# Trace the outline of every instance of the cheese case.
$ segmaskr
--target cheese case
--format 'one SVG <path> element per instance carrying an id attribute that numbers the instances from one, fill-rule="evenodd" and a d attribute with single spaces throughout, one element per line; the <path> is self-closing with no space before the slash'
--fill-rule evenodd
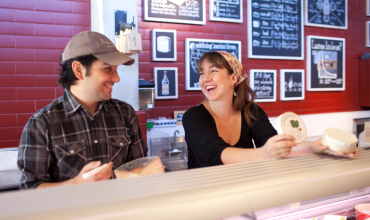
<path id="1" fill-rule="evenodd" d="M 279 159 L 275 159 L 228 165 L 224 165 L 165 173 L 158 175 L 151 175 L 134 178 L 115 179 L 91 183 L 42 189 L 0 193 L 0 219 L 51 219 L 55 220 L 64 219 L 136 219 L 187 220 L 191 219 L 214 220 L 243 220 L 247 219 L 266 220 L 280 219 L 289 220 L 311 219 L 320 220 L 337 219 L 354 220 L 357 214 L 355 207 L 359 204 L 370 204 L 370 148 L 359 147 L 360 154 L 354 159 L 345 158 L 322 154 L 308 154 Z M 357 209 L 363 212 L 363 207 Z"/>
<path id="2" fill-rule="evenodd" d="M 296 143 L 301 143 L 305 141 L 307 136 L 307 131 L 304 123 L 300 117 L 296 114 L 292 112 L 286 112 L 277 117 L 276 127 L 278 134 L 289 134 L 295 137 L 296 139 Z"/>

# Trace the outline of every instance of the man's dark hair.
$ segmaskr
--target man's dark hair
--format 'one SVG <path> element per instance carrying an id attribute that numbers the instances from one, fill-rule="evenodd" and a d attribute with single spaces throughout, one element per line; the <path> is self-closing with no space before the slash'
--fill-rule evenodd
<path id="1" fill-rule="evenodd" d="M 72 64 L 75 60 L 76 61 L 80 62 L 86 69 L 86 76 L 90 76 L 90 69 L 92 65 L 97 59 L 95 56 L 91 55 L 87 55 L 85 56 L 81 56 L 67 60 L 60 64 L 61 68 L 59 74 L 58 72 L 59 78 L 57 82 L 64 88 L 74 84 L 74 82 L 79 79 L 75 76 L 75 75 L 72 69 Z"/>

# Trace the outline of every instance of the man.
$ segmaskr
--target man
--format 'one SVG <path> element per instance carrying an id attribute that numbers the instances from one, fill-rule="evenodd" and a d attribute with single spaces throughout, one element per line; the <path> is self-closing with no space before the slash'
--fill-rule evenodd
<path id="1" fill-rule="evenodd" d="M 18 159 L 18 166 L 22 172 L 20 187 L 22 189 L 47 187 L 61 185 L 66 185 L 110 179 L 112 176 L 112 170 L 127 162 L 147 155 L 147 145 L 143 140 L 136 114 L 132 107 L 127 103 L 111 98 L 112 86 L 120 80 L 117 71 L 117 64 L 130 65 L 134 63 L 133 59 L 119 52 L 111 41 L 103 35 L 95 32 L 87 31 L 78 34 L 70 40 L 62 54 L 63 63 L 58 82 L 65 90 L 64 94 L 42 109 L 38 110 L 29 120 L 24 129 L 21 138 Z M 96 174 L 86 179 L 82 178 L 83 174 L 106 163 L 109 165 Z"/>

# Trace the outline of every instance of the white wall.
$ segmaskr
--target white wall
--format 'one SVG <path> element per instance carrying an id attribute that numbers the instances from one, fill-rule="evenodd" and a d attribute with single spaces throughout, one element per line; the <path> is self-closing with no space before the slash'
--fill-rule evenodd
<path id="1" fill-rule="evenodd" d="M 135 18 L 136 29 L 138 28 L 137 24 L 138 19 L 137 10 L 137 0 L 91 0 L 91 30 L 101 33 L 108 37 L 115 44 L 115 10 L 127 11 L 127 22 L 131 24 L 133 17 Z M 120 65 L 118 68 L 118 73 L 120 77 L 120 82 L 115 84 L 113 88 L 112 97 L 129 103 L 135 110 L 139 110 L 139 96 L 138 87 L 139 69 L 139 65 L 138 54 L 130 56 L 136 61 L 133 65 L 129 66 Z"/>

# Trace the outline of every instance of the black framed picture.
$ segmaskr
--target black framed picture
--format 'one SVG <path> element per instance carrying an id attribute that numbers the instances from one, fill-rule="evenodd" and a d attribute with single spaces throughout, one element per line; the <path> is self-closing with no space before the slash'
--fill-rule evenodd
<path id="1" fill-rule="evenodd" d="M 176 30 L 153 29 L 152 32 L 152 60 L 155 61 L 177 61 L 177 45 Z"/>
<path id="2" fill-rule="evenodd" d="M 210 0 L 209 3 L 209 20 L 214 21 L 230 22 L 239 23 L 243 23 L 243 0 Z"/>
<path id="3" fill-rule="evenodd" d="M 307 56 L 306 60 L 307 90 L 310 91 L 338 91 L 345 90 L 345 38 L 322 37 L 320 36 L 307 36 Z"/>
<path id="4" fill-rule="evenodd" d="M 299 60 L 304 60 L 304 35 L 303 12 L 303 1 L 284 1 L 280 3 L 282 1 L 251 0 L 248 0 L 247 12 L 248 20 L 248 58 L 267 59 L 276 59 Z"/>
<path id="5" fill-rule="evenodd" d="M 365 27 L 366 33 L 366 47 L 370 47 L 370 32 L 369 34 L 370 30 L 370 21 L 366 21 L 366 29 Z"/>
<path id="6" fill-rule="evenodd" d="M 253 69 L 252 69 L 250 71 L 250 87 L 255 91 L 256 95 L 256 97 L 255 101 L 258 102 L 275 102 L 276 100 L 276 70 Z"/>
<path id="7" fill-rule="evenodd" d="M 304 100 L 305 98 L 304 70 L 302 69 L 281 69 L 280 72 L 280 100 Z"/>
<path id="8" fill-rule="evenodd" d="M 348 0 L 305 0 L 305 25 L 310 26 L 339 29 L 347 29 L 348 23 Z"/>
<path id="9" fill-rule="evenodd" d="M 178 68 L 176 67 L 156 67 L 154 68 L 155 90 L 155 99 L 177 99 L 178 97 Z"/>
<path id="10" fill-rule="evenodd" d="M 204 25 L 206 22 L 206 4 L 205 0 L 148 0 L 144 0 L 144 20 L 149 21 L 167 22 L 176 23 L 182 23 Z"/>
<path id="11" fill-rule="evenodd" d="M 241 61 L 241 41 L 214 40 L 206 39 L 201 39 L 187 38 L 185 41 L 185 72 L 186 90 L 201 90 L 199 83 L 199 74 L 197 70 L 197 63 L 199 58 L 205 53 L 211 51 L 225 51 L 231 53 Z"/>

